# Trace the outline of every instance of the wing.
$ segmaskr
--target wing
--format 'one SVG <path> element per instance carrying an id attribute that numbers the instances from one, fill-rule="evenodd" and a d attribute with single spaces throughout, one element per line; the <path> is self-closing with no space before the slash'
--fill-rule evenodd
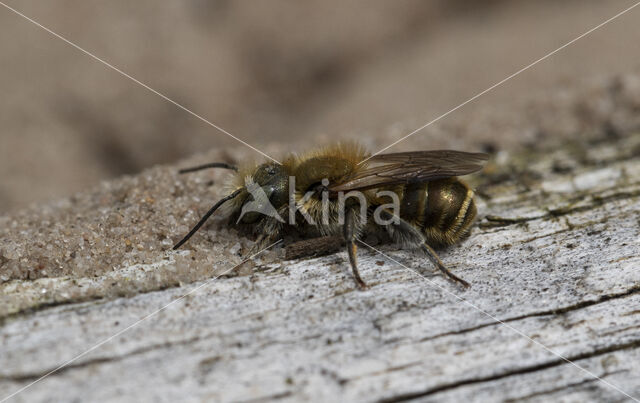
<path id="1" fill-rule="evenodd" d="M 421 151 L 396 153 L 376 155 L 369 160 L 374 166 L 358 171 L 347 177 L 342 181 L 329 187 L 330 191 L 364 190 L 384 186 L 413 183 L 420 183 L 449 177 L 466 175 L 480 170 L 489 157 L 486 153 L 472 153 L 449 150 L 434 150 L 432 151 Z"/>

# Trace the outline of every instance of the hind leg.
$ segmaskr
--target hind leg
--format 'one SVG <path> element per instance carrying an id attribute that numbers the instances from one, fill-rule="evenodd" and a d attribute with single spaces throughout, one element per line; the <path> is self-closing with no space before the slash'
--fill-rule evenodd
<path id="1" fill-rule="evenodd" d="M 470 287 L 469 283 L 450 272 L 442 262 L 434 250 L 426 243 L 425 236 L 415 227 L 401 218 L 395 217 L 388 211 L 384 211 L 381 217 L 388 221 L 394 218 L 397 223 L 388 224 L 386 227 L 391 236 L 395 241 L 407 246 L 419 248 L 426 254 L 434 265 L 449 279 L 465 287 Z"/>
<path id="2" fill-rule="evenodd" d="M 451 280 L 460 284 L 467 289 L 471 285 L 466 281 L 460 278 L 447 269 L 435 252 L 428 244 L 422 242 L 421 248 L 427 255 L 433 264 L 447 277 Z"/>

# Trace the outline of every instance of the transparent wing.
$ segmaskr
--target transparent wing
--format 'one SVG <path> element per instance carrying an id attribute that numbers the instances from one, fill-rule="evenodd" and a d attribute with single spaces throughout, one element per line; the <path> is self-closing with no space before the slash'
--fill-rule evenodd
<path id="1" fill-rule="evenodd" d="M 402 184 L 426 182 L 449 177 L 466 175 L 480 170 L 488 159 L 490 155 L 483 153 L 473 153 L 449 150 L 433 150 L 431 151 L 421 151 L 383 154 L 372 157 L 369 161 L 373 166 L 358 171 L 347 177 L 342 181 L 329 186 L 330 191 L 364 190 L 378 187 Z"/>

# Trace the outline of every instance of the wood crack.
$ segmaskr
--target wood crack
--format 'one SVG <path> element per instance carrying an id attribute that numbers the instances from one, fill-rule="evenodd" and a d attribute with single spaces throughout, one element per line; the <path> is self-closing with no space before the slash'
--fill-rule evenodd
<path id="1" fill-rule="evenodd" d="M 617 345 L 611 345 L 598 349 L 566 357 L 568 359 L 559 358 L 535 365 L 519 368 L 488 376 L 473 377 L 439 385 L 420 391 L 400 394 L 378 400 L 379 403 L 390 403 L 401 402 L 413 399 L 421 398 L 469 385 L 484 383 L 502 379 L 514 376 L 523 375 L 551 368 L 569 364 L 567 360 L 573 362 L 594 358 L 606 354 L 619 351 L 640 348 L 640 338 L 629 342 Z"/>
<path id="2" fill-rule="evenodd" d="M 71 363 L 58 369 L 59 365 L 51 368 L 36 372 L 11 375 L 0 375 L 0 381 L 27 382 L 32 382 L 50 374 L 57 376 L 66 372 L 77 369 L 84 368 L 94 365 L 115 362 L 137 355 L 143 354 L 152 351 L 179 345 L 186 345 L 199 340 L 203 337 L 193 337 L 188 339 L 178 341 L 152 345 L 128 352 L 122 355 L 107 357 L 100 357 L 83 361 Z"/>
<path id="3" fill-rule="evenodd" d="M 574 311 L 607 302 L 616 299 L 625 298 L 640 293 L 640 284 L 639 286 L 633 287 L 621 293 L 615 294 L 609 294 L 603 295 L 596 299 L 592 300 L 581 301 L 577 303 L 563 307 L 543 311 L 539 311 L 503 319 L 500 321 L 507 323 L 535 317 L 558 315 Z M 487 327 L 498 325 L 501 323 L 500 322 L 493 321 L 481 324 L 476 326 L 449 332 L 442 333 L 437 335 L 431 336 L 418 340 L 418 342 L 424 342 L 448 336 L 464 334 Z"/>
<path id="4" fill-rule="evenodd" d="M 548 209 L 548 213 L 530 217 L 503 217 L 495 215 L 487 215 L 484 217 L 487 222 L 478 223 L 479 228 L 491 228 L 502 227 L 529 222 L 537 220 L 542 220 L 564 216 L 579 212 L 588 211 L 602 206 L 610 202 L 615 201 L 636 198 L 640 196 L 640 191 L 634 191 L 632 192 L 619 192 L 605 197 L 592 196 L 592 203 L 586 205 L 574 207 L 563 207 L 552 209 Z"/>
<path id="5" fill-rule="evenodd" d="M 524 396 L 520 396 L 516 398 L 507 399 L 504 401 L 510 403 L 522 401 L 522 400 L 556 393 L 564 390 L 578 388 L 578 387 L 594 383 L 600 380 L 596 378 L 589 378 L 583 380 L 579 382 L 572 382 L 562 386 L 533 393 Z M 626 370 L 618 370 L 620 371 L 615 371 L 601 375 L 600 378 L 604 378 L 618 373 L 627 372 Z"/>

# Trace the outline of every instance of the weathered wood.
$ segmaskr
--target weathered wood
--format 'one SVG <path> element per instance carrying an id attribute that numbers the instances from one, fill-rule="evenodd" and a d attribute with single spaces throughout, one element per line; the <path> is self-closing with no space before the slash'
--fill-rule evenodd
<path id="1" fill-rule="evenodd" d="M 216 221 L 192 241 L 181 253 L 165 251 L 212 202 L 201 200 L 203 176 L 190 177 L 183 186 L 169 169 L 157 168 L 134 178 L 127 178 L 43 211 L 2 218 L 2 304 L 0 396 L 11 394 L 118 332 L 124 332 L 15 396 L 15 401 L 127 400 L 134 401 L 218 400 L 223 401 L 273 400 L 398 401 L 419 398 L 424 401 L 548 400 L 589 401 L 622 401 L 628 397 L 594 375 L 636 398 L 640 397 L 640 135 L 560 147 L 550 151 L 502 154 L 472 181 L 479 195 L 479 219 L 468 241 L 439 252 L 450 269 L 473 285 L 464 291 L 444 279 L 419 252 L 398 250 L 394 245 L 374 245 L 391 258 L 360 248 L 361 275 L 371 288 L 361 292 L 354 286 L 345 252 L 303 261 L 280 261 L 278 251 L 266 254 L 220 278 L 214 277 L 237 265 L 252 243 Z M 82 258 L 85 253 L 101 266 L 86 272 Z M 167 305 L 172 305 L 127 330 L 130 325 Z M 59 253 L 42 245 L 40 236 L 47 237 Z"/>

